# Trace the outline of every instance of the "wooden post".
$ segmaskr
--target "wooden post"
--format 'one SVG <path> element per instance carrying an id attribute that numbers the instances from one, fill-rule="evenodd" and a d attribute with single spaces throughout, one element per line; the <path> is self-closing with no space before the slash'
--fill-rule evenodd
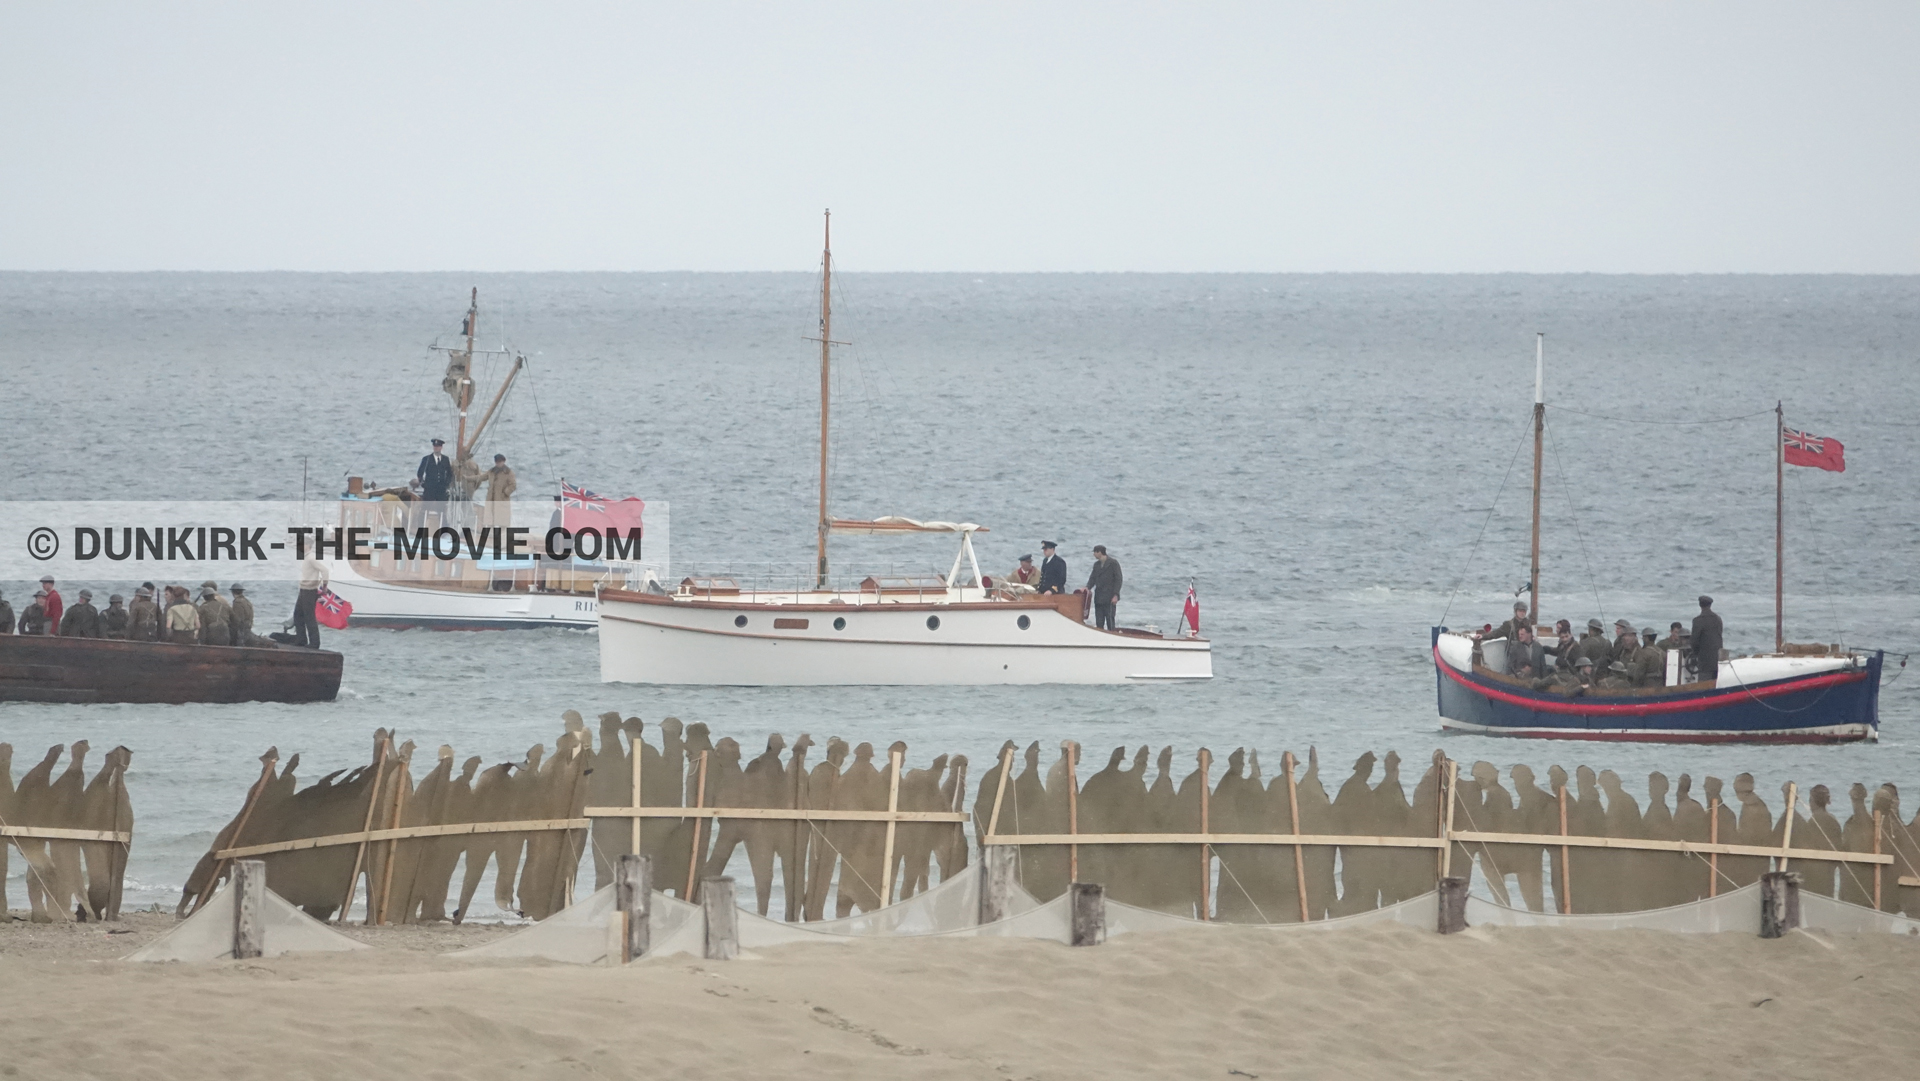
<path id="1" fill-rule="evenodd" d="M 1787 809 L 1783 825 L 1782 850 L 1791 850 L 1795 815 L 1797 810 L 1797 783 L 1789 781 L 1786 790 Z M 1783 872 L 1789 870 L 1790 858 L 1783 854 L 1778 861 L 1776 870 Z"/>
<path id="2" fill-rule="evenodd" d="M 1880 855 L 1882 851 L 1883 810 L 1876 808 L 1873 812 L 1872 854 Z M 1875 863 L 1873 873 L 1873 906 L 1877 911 L 1882 909 L 1882 890 L 1883 880 L 1882 865 Z"/>
<path id="3" fill-rule="evenodd" d="M 1782 937 L 1785 932 L 1800 927 L 1800 890 L 1801 878 L 1798 872 L 1782 871 L 1764 873 L 1761 877 L 1761 916 L 1760 937 L 1769 939 Z"/>
<path id="4" fill-rule="evenodd" d="M 1069 740 L 1063 747 L 1067 755 L 1068 764 L 1069 835 L 1077 835 L 1077 769 L 1079 745 L 1075 742 Z M 1069 882 L 1079 881 L 1078 864 L 1078 844 L 1069 845 L 1070 864 L 1069 869 Z"/>
<path id="5" fill-rule="evenodd" d="M 984 853 L 978 905 L 977 923 L 983 925 L 1000 921 L 1008 917 L 1019 847 L 1010 845 L 993 845 L 987 847 Z"/>
<path id="6" fill-rule="evenodd" d="M 1569 847 L 1563 843 L 1560 847 L 1561 855 L 1562 879 L 1561 914 L 1571 914 L 1572 883 Z M 1569 836 L 1567 801 L 1567 791 L 1564 784 L 1559 787 L 1558 796 L 1559 832 L 1562 837 Z"/>
<path id="7" fill-rule="evenodd" d="M 1709 802 L 1710 828 L 1709 843 L 1717 845 L 1719 841 L 1719 827 L 1718 810 L 1721 802 L 1716 797 Z M 1718 852 L 1709 855 L 1709 868 L 1710 872 L 1708 898 L 1717 897 L 1718 883 Z"/>
<path id="8" fill-rule="evenodd" d="M 1438 900 L 1439 904 L 1438 931 L 1441 935 L 1455 933 L 1466 929 L 1465 911 L 1468 893 L 1468 879 L 1461 877 L 1442 877 L 1438 885 Z"/>
<path id="9" fill-rule="evenodd" d="M 641 957 L 650 949 L 650 917 L 652 882 L 651 862 L 648 857 L 636 854 L 626 854 L 619 857 L 615 872 L 615 907 L 625 918 L 625 927 L 620 962 L 626 963 Z"/>
<path id="10" fill-rule="evenodd" d="M 995 796 L 987 828 L 987 836 L 997 836 L 999 819 L 1012 768 L 1013 750 L 1010 746 L 1003 750 L 1000 765 L 1000 775 L 997 783 Z M 986 856 L 984 838 L 982 857 Z"/>
<path id="11" fill-rule="evenodd" d="M 232 944 L 232 956 L 236 959 L 260 958 L 264 953 L 264 909 L 266 886 L 266 868 L 263 860 L 238 860 L 233 867 L 232 887 L 235 893 Z"/>
<path id="12" fill-rule="evenodd" d="M 884 859 L 879 905 L 883 908 L 892 903 L 895 846 L 897 823 L 894 817 L 898 811 L 899 789 L 904 752 L 890 750 L 890 769 L 888 817 L 885 830 Z"/>
<path id="13" fill-rule="evenodd" d="M 701 863 L 702 850 L 701 839 L 705 819 L 696 817 L 694 821 L 691 851 L 686 887 L 683 893 L 683 899 L 693 901 L 697 874 Z M 697 784 L 696 808 L 703 808 L 707 773 L 708 751 L 701 751 Z"/>
<path id="14" fill-rule="evenodd" d="M 1452 852 L 1451 835 L 1453 830 L 1455 797 L 1458 771 L 1458 762 L 1447 758 L 1447 770 L 1443 793 L 1444 805 L 1437 824 L 1440 838 L 1444 843 L 1440 851 L 1440 861 L 1439 878 L 1444 880 L 1451 876 L 1451 860 Z"/>
<path id="15" fill-rule="evenodd" d="M 385 764 L 388 750 L 392 743 L 392 736 L 389 732 L 381 741 L 377 748 L 373 765 L 374 775 L 362 828 L 363 833 L 370 831 L 385 773 Z M 350 910 L 368 845 L 363 841 L 358 846 L 344 897 L 335 921 L 344 925 Z M 369 889 L 369 916 L 371 916 L 372 897 Z"/>
<path id="16" fill-rule="evenodd" d="M 643 743 L 640 732 L 635 730 L 630 740 L 631 762 L 631 804 L 637 811 L 642 805 L 642 783 Z M 642 852 L 642 818 L 636 815 L 631 824 L 630 839 L 631 851 L 636 854 Z"/>
<path id="17" fill-rule="evenodd" d="M 1200 830 L 1203 835 L 1210 833 L 1210 776 L 1211 756 L 1209 750 L 1202 748 L 1198 753 L 1201 782 L 1199 794 L 1200 798 Z M 1203 843 L 1200 849 L 1201 861 L 1201 888 L 1199 918 L 1203 922 L 1210 920 L 1211 901 L 1211 846 Z"/>
<path id="18" fill-rule="evenodd" d="M 732 960 L 737 958 L 739 951 L 735 894 L 735 880 L 729 876 L 704 878 L 701 893 L 706 925 L 705 955 L 708 960 Z"/>
<path id="19" fill-rule="evenodd" d="M 1297 835 L 1303 833 L 1299 820 L 1299 807 L 1297 793 L 1297 783 L 1294 773 L 1297 763 L 1291 751 L 1283 753 L 1283 770 L 1286 776 L 1290 815 L 1291 832 Z M 1292 845 L 1301 923 L 1308 922 L 1310 918 L 1308 896 L 1304 873 L 1303 845 L 1297 844 Z"/>
<path id="20" fill-rule="evenodd" d="M 382 874 L 377 923 L 383 925 L 390 923 L 389 912 L 393 872 L 400 842 L 397 838 L 388 842 L 385 862 Z M 396 829 L 400 826 L 407 793 L 406 784 L 399 783 L 403 774 L 395 772 L 396 788 L 393 812 L 390 819 L 389 828 Z M 370 910 L 368 923 L 376 922 L 374 913 Z"/>
<path id="21" fill-rule="evenodd" d="M 1077 947 L 1101 945 L 1106 939 L 1106 926 L 1104 900 L 1104 886 L 1100 884 L 1074 882 L 1069 885 L 1071 923 L 1070 944 Z"/>

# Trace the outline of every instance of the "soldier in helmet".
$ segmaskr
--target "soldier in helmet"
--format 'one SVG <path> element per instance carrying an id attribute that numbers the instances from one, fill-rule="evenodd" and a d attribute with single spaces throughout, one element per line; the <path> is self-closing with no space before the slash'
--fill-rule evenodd
<path id="1" fill-rule="evenodd" d="M 1610 649 L 1610 660 L 1626 662 L 1639 647 L 1639 642 L 1634 629 L 1629 621 L 1623 618 L 1615 621 L 1614 627 L 1616 634 Z"/>
<path id="2" fill-rule="evenodd" d="M 109 599 L 109 608 L 100 613 L 101 629 L 105 638 L 123 640 L 128 637 L 129 613 L 124 604 L 124 597 L 119 594 L 112 594 Z"/>
<path id="3" fill-rule="evenodd" d="M 1642 637 L 1643 644 L 1637 649 L 1628 663 L 1628 679 L 1634 687 L 1661 687 L 1665 685 L 1666 651 L 1653 644 L 1657 632 L 1651 627 L 1643 628 Z"/>
<path id="4" fill-rule="evenodd" d="M 136 590 L 134 599 L 129 609 L 128 639 L 134 641 L 155 641 L 161 638 L 160 625 L 161 613 L 153 598 L 153 587 L 149 584 L 144 584 Z"/>
<path id="5" fill-rule="evenodd" d="M 1627 677 L 1627 666 L 1622 661 L 1610 661 L 1603 670 L 1596 665 L 1594 687 L 1605 690 L 1615 690 L 1629 688 L 1631 685 Z"/>
<path id="6" fill-rule="evenodd" d="M 202 645 L 232 645 L 230 629 L 230 608 L 219 593 L 216 581 L 208 580 L 201 584 L 201 601 L 197 608 L 200 620 L 199 639 Z"/>
<path id="7" fill-rule="evenodd" d="M 4 594 L 0 594 L 0 635 L 10 635 L 15 633 L 15 614 L 10 604 L 4 600 Z"/>
<path id="8" fill-rule="evenodd" d="M 58 633 L 64 637 L 98 638 L 102 636 L 99 611 L 93 604 L 90 590 L 81 589 L 75 604 L 68 608 L 61 620 Z"/>
<path id="9" fill-rule="evenodd" d="M 233 583 L 231 587 L 232 599 L 230 603 L 229 625 L 232 644 L 245 646 L 258 644 L 257 637 L 253 632 L 254 614 L 252 603 L 245 593 L 245 587 L 240 583 Z"/>
<path id="10" fill-rule="evenodd" d="M 31 601 L 21 612 L 18 622 L 18 633 L 22 635 L 45 635 L 50 633 L 48 625 L 50 621 L 45 605 L 47 597 L 47 591 L 43 589 L 35 592 Z"/>

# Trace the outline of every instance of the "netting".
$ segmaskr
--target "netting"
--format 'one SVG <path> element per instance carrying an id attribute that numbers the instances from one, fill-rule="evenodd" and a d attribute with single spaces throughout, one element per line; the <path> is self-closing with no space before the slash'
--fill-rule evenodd
<path id="1" fill-rule="evenodd" d="M 1659 909 L 1625 913 L 1564 914 L 1536 912 L 1504 906 L 1475 897 L 1467 899 L 1466 922 L 1470 926 L 1542 927 L 1599 930 L 1638 928 L 1687 933 L 1709 933 L 1735 931 L 1756 934 L 1760 926 L 1761 901 L 1759 884 L 1752 884 L 1712 898 Z"/>
<path id="2" fill-rule="evenodd" d="M 135 962 L 183 961 L 202 962 L 232 958 L 236 892 L 229 884 L 193 915 L 123 959 Z M 361 950 L 371 948 L 319 923 L 271 891 L 264 892 L 260 916 L 263 931 L 261 956 L 274 957 L 297 952 L 331 952 Z"/>
<path id="3" fill-rule="evenodd" d="M 609 925 L 615 910 L 614 886 L 607 886 L 535 925 L 516 932 L 496 941 L 450 953 L 450 957 L 466 960 L 541 958 L 565 963 L 598 964 L 606 960 L 609 949 Z M 656 892 L 652 897 L 649 919 L 650 937 L 657 953 L 660 943 L 671 941 L 691 923 L 700 933 L 697 943 L 704 944 L 704 918 L 699 907 Z"/>

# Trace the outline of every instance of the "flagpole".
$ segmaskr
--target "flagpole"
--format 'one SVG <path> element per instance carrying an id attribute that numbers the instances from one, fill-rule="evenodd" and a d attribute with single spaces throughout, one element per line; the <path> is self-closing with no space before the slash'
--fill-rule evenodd
<path id="1" fill-rule="evenodd" d="M 820 461 L 816 588 L 825 589 L 828 577 L 828 556 L 827 552 L 830 523 L 828 508 L 828 465 L 830 388 L 831 306 L 830 210 L 825 213 L 821 287 L 820 335 L 821 347 L 820 382 Z"/>
<path id="2" fill-rule="evenodd" d="M 1783 589 L 1784 585 L 1784 546 L 1783 542 L 1784 522 L 1784 427 L 1783 402 L 1776 400 L 1776 435 L 1774 445 L 1776 464 L 1776 653 L 1784 652 Z"/>

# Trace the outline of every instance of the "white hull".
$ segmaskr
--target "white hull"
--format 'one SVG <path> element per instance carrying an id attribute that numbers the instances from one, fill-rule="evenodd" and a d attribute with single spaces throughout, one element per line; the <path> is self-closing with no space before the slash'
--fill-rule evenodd
<path id="1" fill-rule="evenodd" d="M 596 601 L 592 595 L 560 592 L 492 592 L 440 589 L 367 579 L 342 562 L 329 562 L 328 567 L 332 579 L 328 587 L 354 607 L 349 625 L 446 629 L 522 629 L 554 626 L 588 630 L 596 627 Z"/>
<path id="2" fill-rule="evenodd" d="M 1124 684 L 1211 679 L 1211 655 L 1208 641 L 1099 631 L 1045 603 L 882 603 L 837 605 L 675 600 L 612 592 L 599 600 L 602 681 L 653 684 L 763 686 L 856 685 Z"/>

